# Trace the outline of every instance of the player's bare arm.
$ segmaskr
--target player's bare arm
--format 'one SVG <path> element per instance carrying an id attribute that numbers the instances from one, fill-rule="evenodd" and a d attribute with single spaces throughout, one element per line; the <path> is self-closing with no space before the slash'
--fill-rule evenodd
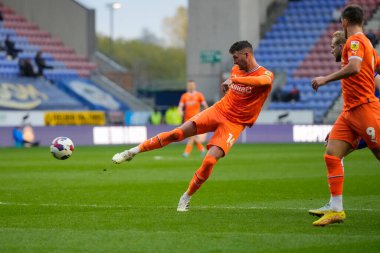
<path id="1" fill-rule="evenodd" d="M 229 88 L 232 83 L 231 79 L 229 77 L 228 79 L 224 81 L 221 85 L 223 93 L 226 93 L 229 89 Z"/>
<path id="2" fill-rule="evenodd" d="M 209 107 L 206 101 L 203 101 L 201 104 L 205 110 L 206 109 Z"/>
<path id="3" fill-rule="evenodd" d="M 184 104 L 180 102 L 178 106 L 178 110 L 181 116 L 183 116 L 184 112 L 183 108 L 184 110 Z"/>
<path id="4" fill-rule="evenodd" d="M 380 74 L 376 75 L 375 80 L 375 84 L 377 89 L 380 90 L 380 75 L 378 75 Z"/>
<path id="5" fill-rule="evenodd" d="M 314 90 L 317 91 L 320 86 L 323 86 L 330 82 L 346 78 L 356 74 L 360 72 L 361 66 L 361 61 L 358 59 L 351 59 L 348 64 L 339 70 L 331 74 L 326 76 L 322 76 L 314 78 L 311 82 Z"/>

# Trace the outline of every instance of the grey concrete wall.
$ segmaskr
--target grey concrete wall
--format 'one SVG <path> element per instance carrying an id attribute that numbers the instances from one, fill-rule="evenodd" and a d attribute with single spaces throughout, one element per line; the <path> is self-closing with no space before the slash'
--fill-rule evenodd
<path id="1" fill-rule="evenodd" d="M 2 0 L 3 3 L 11 8 L 19 14 L 25 17 L 30 21 L 39 25 L 41 29 L 48 31 L 56 38 L 61 39 L 67 47 L 74 48 L 77 53 L 90 57 L 96 48 L 95 18 L 95 14 L 94 10 L 89 10 L 83 6 L 72 0 Z"/>
<path id="2" fill-rule="evenodd" d="M 280 0 L 258 0 L 260 19 L 260 24 L 266 22 L 267 16 L 267 10 L 268 6 L 273 2 L 278 1 Z"/>
<path id="3" fill-rule="evenodd" d="M 198 89 L 205 94 L 207 100 L 217 101 L 220 97 L 220 91 L 219 86 L 222 73 L 230 70 L 232 66 L 232 61 L 228 51 L 229 47 L 235 42 L 241 40 L 249 40 L 254 46 L 258 44 L 260 37 L 260 24 L 265 21 L 267 8 L 273 0 L 189 0 L 188 12 L 189 22 L 188 27 L 187 56 L 187 71 L 189 79 L 194 79 L 198 84 Z M 200 60 L 200 54 L 202 50 L 220 50 L 222 53 L 222 62 L 213 64 L 202 64 Z"/>

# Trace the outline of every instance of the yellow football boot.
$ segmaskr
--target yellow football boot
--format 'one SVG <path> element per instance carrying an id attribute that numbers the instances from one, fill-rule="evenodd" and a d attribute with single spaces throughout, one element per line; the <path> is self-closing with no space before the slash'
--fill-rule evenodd
<path id="1" fill-rule="evenodd" d="M 318 220 L 312 223 L 315 226 L 323 226 L 335 223 L 342 223 L 346 217 L 346 215 L 344 211 L 343 210 L 338 212 L 330 210 L 329 210 Z"/>

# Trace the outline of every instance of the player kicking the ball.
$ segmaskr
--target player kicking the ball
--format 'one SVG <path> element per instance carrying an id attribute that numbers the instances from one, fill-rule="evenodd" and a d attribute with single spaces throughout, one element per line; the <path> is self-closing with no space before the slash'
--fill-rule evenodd
<path id="1" fill-rule="evenodd" d="M 346 217 L 343 207 L 343 202 L 342 198 L 344 177 L 343 158 L 358 146 L 359 137 L 363 138 L 366 143 L 378 160 L 380 160 L 380 106 L 379 101 L 374 94 L 375 88 L 374 75 L 378 57 L 370 42 L 364 34 L 362 29 L 363 19 L 363 11 L 358 5 L 350 5 L 343 10 L 341 20 L 347 39 L 343 49 L 341 62 L 342 68 L 338 71 L 329 75 L 316 78 L 312 80 L 312 87 L 317 91 L 319 87 L 336 80 L 342 80 L 342 86 L 344 105 L 343 111 L 334 124 L 329 136 L 325 156 L 325 161 L 327 169 L 329 187 L 331 195 L 329 204 L 319 209 L 313 210 L 309 210 L 310 213 L 322 217 L 312 224 L 316 226 L 324 226 L 329 224 L 342 222 Z"/>
<path id="2" fill-rule="evenodd" d="M 188 137 L 209 132 L 215 132 L 207 146 L 208 151 L 201 165 L 195 173 L 186 191 L 181 197 L 179 201 L 177 211 L 188 211 L 190 200 L 193 195 L 209 177 L 214 167 L 218 160 L 226 155 L 246 126 L 251 127 L 256 120 L 267 97 L 270 92 L 274 78 L 273 73 L 258 64 L 254 58 L 252 45 L 247 41 L 240 41 L 235 43 L 231 46 L 229 51 L 232 56 L 235 65 L 232 69 L 230 78 L 223 83 L 222 87 L 226 94 L 222 99 L 212 106 L 196 115 L 179 127 L 169 132 L 161 133 L 145 141 L 136 147 L 114 155 L 112 159 L 113 163 L 119 163 L 132 160 L 134 156 L 140 153 L 161 148 L 173 142 L 179 142 Z"/>

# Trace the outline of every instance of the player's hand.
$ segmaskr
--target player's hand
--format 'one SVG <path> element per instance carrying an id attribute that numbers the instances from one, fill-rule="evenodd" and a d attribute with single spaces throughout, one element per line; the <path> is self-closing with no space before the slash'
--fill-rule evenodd
<path id="1" fill-rule="evenodd" d="M 225 80 L 221 85 L 222 87 L 222 91 L 225 93 L 227 92 L 229 88 L 232 83 L 233 82 L 229 79 Z"/>
<path id="2" fill-rule="evenodd" d="M 317 91 L 319 87 L 325 85 L 327 83 L 327 79 L 323 76 L 318 77 L 314 78 L 311 82 L 312 84 L 312 88 L 316 91 Z"/>
<path id="3" fill-rule="evenodd" d="M 325 140 L 325 145 L 327 148 L 329 138 L 330 132 L 326 135 Z"/>

